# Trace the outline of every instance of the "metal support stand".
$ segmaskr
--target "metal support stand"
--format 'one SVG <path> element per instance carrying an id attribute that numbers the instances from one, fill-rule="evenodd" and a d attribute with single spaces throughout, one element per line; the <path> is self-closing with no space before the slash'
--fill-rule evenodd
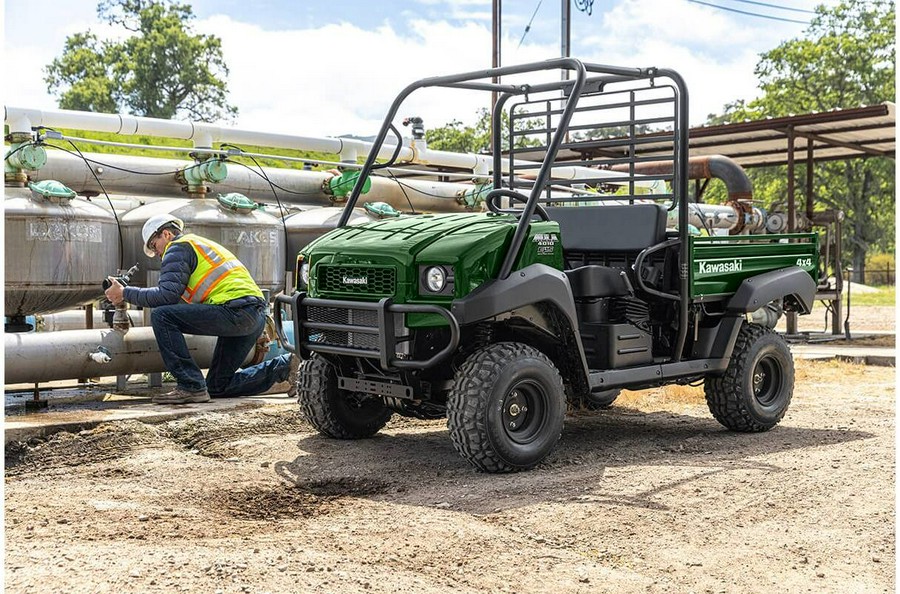
<path id="1" fill-rule="evenodd" d="M 93 304 L 89 304 L 84 306 L 85 316 L 85 329 L 93 329 Z M 76 381 L 80 384 L 86 384 L 89 382 L 89 378 L 80 378 Z"/>
<path id="2" fill-rule="evenodd" d="M 49 401 L 40 399 L 40 394 L 39 385 L 35 384 L 33 392 L 33 399 L 25 401 L 25 410 L 31 412 L 44 410 L 48 408 Z"/>

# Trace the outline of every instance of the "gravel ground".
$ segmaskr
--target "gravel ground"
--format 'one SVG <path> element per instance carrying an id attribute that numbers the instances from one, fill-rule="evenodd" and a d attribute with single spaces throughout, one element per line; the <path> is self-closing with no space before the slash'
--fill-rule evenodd
<path id="1" fill-rule="evenodd" d="M 541 466 L 525 474 L 491 475 L 476 473 L 454 452 L 443 421 L 414 421 L 396 417 L 375 439 L 334 441 L 315 434 L 292 405 L 203 414 L 157 425 L 123 422 L 7 448 L 5 492 L 5 590 L 12 593 L 239 592 L 557 592 L 891 592 L 895 591 L 894 451 L 894 369 L 849 364 L 799 361 L 794 403 L 780 426 L 762 435 L 725 432 L 708 414 L 699 389 L 681 387 L 623 394 L 611 410 L 569 414 L 559 447 Z"/>

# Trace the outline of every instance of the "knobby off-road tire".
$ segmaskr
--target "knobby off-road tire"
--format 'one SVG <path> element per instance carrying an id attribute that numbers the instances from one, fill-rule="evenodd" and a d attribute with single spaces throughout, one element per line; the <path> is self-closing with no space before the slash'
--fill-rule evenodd
<path id="1" fill-rule="evenodd" d="M 333 366 L 314 354 L 311 359 L 303 362 L 299 370 L 299 385 L 298 402 L 303 413 L 311 424 L 321 433 L 327 436 L 340 439 L 357 439 L 370 437 L 382 429 L 393 414 L 379 399 L 360 394 L 342 391 L 337 388 L 337 376 Z"/>
<path id="2" fill-rule="evenodd" d="M 791 401 L 794 382 L 794 365 L 790 351 L 783 338 L 770 329 L 756 324 L 745 323 L 739 333 L 730 362 L 724 375 L 708 377 L 705 381 L 705 394 L 709 409 L 718 422 L 730 430 L 742 432 L 760 432 L 770 430 L 782 419 Z"/>
<path id="3" fill-rule="evenodd" d="M 498 343 L 477 350 L 468 357 L 457 372 L 448 399 L 448 427 L 454 448 L 478 470 L 496 473 L 529 469 L 541 462 L 554 448 L 561 434 L 566 407 L 564 387 L 559 372 L 546 356 L 534 348 L 518 343 Z"/>

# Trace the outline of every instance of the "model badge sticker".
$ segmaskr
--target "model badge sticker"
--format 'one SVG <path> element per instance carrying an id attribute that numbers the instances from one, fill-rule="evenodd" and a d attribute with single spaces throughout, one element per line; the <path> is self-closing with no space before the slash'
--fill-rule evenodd
<path id="1" fill-rule="evenodd" d="M 742 271 L 742 260 L 733 260 L 729 262 L 721 262 L 711 263 L 707 261 L 699 261 L 699 274 L 710 274 L 734 272 L 738 272 Z"/>
<path id="2" fill-rule="evenodd" d="M 343 276 L 342 279 L 343 284 L 348 285 L 367 285 L 368 283 L 367 277 L 357 277 Z"/>
<path id="3" fill-rule="evenodd" d="M 532 239 L 536 245 L 538 255 L 551 255 L 555 252 L 555 247 L 558 241 L 558 237 L 554 234 L 546 233 L 548 234 L 535 234 Z"/>

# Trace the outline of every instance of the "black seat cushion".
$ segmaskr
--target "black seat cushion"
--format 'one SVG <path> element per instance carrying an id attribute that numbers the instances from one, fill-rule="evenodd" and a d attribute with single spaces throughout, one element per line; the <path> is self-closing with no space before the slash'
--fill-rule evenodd
<path id="1" fill-rule="evenodd" d="M 576 299 L 595 298 L 629 295 L 631 289 L 623 276 L 623 272 L 609 267 L 597 265 L 588 265 L 565 271 L 572 289 L 573 295 Z"/>

